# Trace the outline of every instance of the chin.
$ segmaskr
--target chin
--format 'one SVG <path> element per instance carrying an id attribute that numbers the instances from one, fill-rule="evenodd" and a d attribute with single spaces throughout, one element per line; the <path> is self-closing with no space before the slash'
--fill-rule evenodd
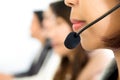
<path id="1" fill-rule="evenodd" d="M 61 50 L 58 48 L 54 48 L 54 51 L 59 54 L 61 53 Z"/>
<path id="2" fill-rule="evenodd" d="M 81 44 L 82 48 L 86 50 L 86 51 L 90 51 L 94 49 L 90 44 L 89 45 L 87 41 L 86 43 L 86 41 L 81 39 Z"/>
<path id="3" fill-rule="evenodd" d="M 85 49 L 87 51 L 91 51 L 96 49 L 105 48 L 103 45 L 96 44 L 92 43 L 94 44 L 90 43 L 92 44 L 86 44 L 85 42 L 85 45 L 82 41 L 81 44 L 84 50 Z"/>
<path id="4" fill-rule="evenodd" d="M 59 48 L 55 48 L 54 51 L 61 56 L 65 56 L 66 54 L 66 50 L 61 49 Z"/>
<path id="5" fill-rule="evenodd" d="M 95 50 L 93 49 L 95 48 L 88 47 L 88 46 L 81 43 L 81 45 L 83 48 L 84 49 L 87 51 Z"/>

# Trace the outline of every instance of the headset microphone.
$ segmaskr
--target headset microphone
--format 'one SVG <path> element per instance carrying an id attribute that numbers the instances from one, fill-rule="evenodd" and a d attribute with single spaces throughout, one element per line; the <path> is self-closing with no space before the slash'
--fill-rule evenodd
<path id="1" fill-rule="evenodd" d="M 72 49 L 76 47 L 80 42 L 80 38 L 79 34 L 80 34 L 85 30 L 96 23 L 101 20 L 108 15 L 120 7 L 120 3 L 118 4 L 110 10 L 100 17 L 94 21 L 82 28 L 78 33 L 74 32 L 72 32 L 69 34 L 68 35 L 66 38 L 65 43 L 64 41 L 64 45 L 69 49 Z"/>

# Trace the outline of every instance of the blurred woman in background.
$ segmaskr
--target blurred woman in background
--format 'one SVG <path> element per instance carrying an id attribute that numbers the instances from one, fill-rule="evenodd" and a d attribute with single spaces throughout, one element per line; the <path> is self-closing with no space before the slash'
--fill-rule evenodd
<path id="1" fill-rule="evenodd" d="M 42 24 L 43 18 L 43 14 L 42 16 L 43 12 L 41 11 L 34 11 L 32 22 L 31 27 L 31 33 L 32 37 L 33 37 L 40 41 L 41 44 L 42 42 L 42 50 L 41 48 L 37 55 L 35 55 L 35 57 L 31 66 L 30 65 L 30 69 L 26 72 L 21 73 L 13 75 L 9 75 L 2 73 L 0 75 L 0 80 L 40 80 L 38 79 L 43 80 L 52 80 L 53 77 L 56 70 L 59 65 L 60 61 L 60 57 L 52 51 L 52 48 L 49 40 L 45 35 L 47 34 L 44 34 L 44 28 Z M 52 62 L 52 66 L 51 64 Z"/>

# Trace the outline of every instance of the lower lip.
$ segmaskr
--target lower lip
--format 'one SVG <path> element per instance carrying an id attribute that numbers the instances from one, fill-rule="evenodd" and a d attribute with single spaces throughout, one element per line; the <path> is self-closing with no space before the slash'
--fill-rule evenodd
<path id="1" fill-rule="evenodd" d="M 81 22 L 73 24 L 72 28 L 73 28 L 74 31 L 78 31 L 79 30 L 84 26 L 85 22 Z"/>

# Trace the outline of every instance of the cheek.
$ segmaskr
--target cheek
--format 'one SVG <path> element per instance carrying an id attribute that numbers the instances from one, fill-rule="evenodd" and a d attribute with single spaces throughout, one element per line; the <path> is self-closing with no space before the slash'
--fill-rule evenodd
<path id="1" fill-rule="evenodd" d="M 55 52 L 62 56 L 65 56 L 69 54 L 70 50 L 65 47 L 64 45 L 61 45 L 55 48 L 54 49 Z"/>
<path id="2" fill-rule="evenodd" d="M 43 22 L 44 28 L 46 29 L 50 28 L 48 27 L 51 26 L 51 23 L 47 20 Z"/>
<path id="3" fill-rule="evenodd" d="M 64 45 L 64 42 L 67 36 L 71 31 L 71 28 L 70 30 L 68 25 L 68 27 L 66 26 L 62 26 L 61 28 L 60 26 L 57 32 L 58 33 L 58 37 L 60 37 L 60 39 L 63 43 Z"/>
<path id="4" fill-rule="evenodd" d="M 120 30 L 119 26 L 120 28 L 119 20 L 120 22 L 120 15 L 116 15 L 112 14 L 113 15 L 110 15 L 106 17 L 94 25 L 90 27 L 92 28 L 87 29 L 86 32 L 88 31 L 90 33 L 87 35 L 92 35 L 100 37 L 100 38 L 105 37 L 109 38 L 114 37 L 115 34 L 116 36 L 116 32 L 117 34 Z"/>
<path id="5" fill-rule="evenodd" d="M 81 36 L 81 41 L 82 47 L 86 50 L 90 51 L 98 48 L 102 48 L 104 46 L 103 41 L 99 38 L 92 35 L 89 35 L 85 36 Z"/>
<path id="6" fill-rule="evenodd" d="M 104 37 L 109 36 L 110 36 L 116 32 L 114 31 L 118 31 L 120 28 L 119 29 L 120 25 L 119 23 L 120 19 L 120 9 L 117 10 L 111 14 L 107 16 L 103 19 L 98 22 L 90 28 L 91 32 L 93 32 L 93 34 L 96 33 L 96 35 L 101 36 L 106 36 Z M 101 16 L 108 11 L 117 4 L 115 0 L 106 1 L 108 0 L 104 1 L 106 0 L 94 0 L 94 1 L 90 3 L 88 2 L 86 2 L 86 6 L 87 5 L 91 4 L 92 5 L 86 8 L 85 9 L 85 13 L 86 11 L 85 15 L 89 15 L 91 16 L 86 16 L 85 18 L 88 24 L 89 23 L 93 21 L 99 17 Z M 93 8 L 94 6 L 94 10 Z M 100 5 L 102 6 L 99 6 Z"/>
<path id="7" fill-rule="evenodd" d="M 61 38 L 60 39 L 63 43 L 63 45 L 66 38 L 69 33 L 67 31 L 67 33 L 62 31 L 62 32 L 60 36 Z"/>
<path id="8" fill-rule="evenodd" d="M 86 30 L 81 34 L 82 42 L 81 40 L 82 45 L 85 49 L 90 50 L 98 48 L 102 48 L 106 46 L 105 45 L 103 39 L 104 38 L 108 38 L 108 39 L 112 37 L 113 36 L 115 36 L 112 34 L 116 34 L 116 30 L 117 32 L 120 31 L 119 28 L 120 23 L 119 25 L 117 21 L 117 24 L 116 21 L 114 19 L 110 19 L 113 17 L 111 16 L 108 17 L 104 18 L 104 19 L 97 23 L 93 26 L 90 28 L 89 28 Z"/>
<path id="9" fill-rule="evenodd" d="M 62 45 L 60 45 L 54 48 L 54 50 L 55 52 L 63 56 L 64 55 L 66 55 L 67 51 L 66 53 L 66 48 Z"/>
<path id="10" fill-rule="evenodd" d="M 31 31 L 32 34 L 34 35 L 39 33 L 39 29 L 37 25 L 33 25 L 35 26 L 32 26 Z"/>
<path id="11" fill-rule="evenodd" d="M 90 50 L 103 47 L 104 45 L 104 43 L 102 39 L 104 38 L 102 37 L 108 35 L 106 33 L 108 29 L 108 23 L 106 23 L 103 25 L 104 20 L 96 24 L 90 28 L 89 28 L 82 33 L 81 36 L 81 42 L 83 47 L 88 50 L 90 49 Z"/>
<path id="12" fill-rule="evenodd" d="M 92 35 L 98 37 L 103 37 L 109 34 L 106 32 L 108 32 L 110 27 L 110 18 L 108 17 L 106 18 L 105 18 L 92 26 L 85 31 L 89 33 L 88 35 Z"/>
<path id="13" fill-rule="evenodd" d="M 83 47 L 88 50 L 105 47 L 104 43 L 102 39 L 104 38 L 102 37 L 110 37 L 114 34 L 120 29 L 119 26 L 120 28 L 120 24 L 118 24 L 120 20 L 120 14 L 119 14 L 120 12 L 119 12 L 114 13 L 116 12 L 112 13 L 113 14 L 106 17 L 102 20 L 97 23 L 90 28 L 86 30 L 80 35 L 81 37 L 81 42 Z M 90 0 L 82 0 L 84 5 L 80 5 L 82 6 L 81 13 L 83 14 L 81 14 L 85 20 L 86 20 L 87 24 L 93 21 L 104 14 L 106 12 L 109 10 L 115 5 L 114 0 L 110 0 L 110 1 L 105 0 L 107 1 L 103 0 L 94 0 L 90 2 Z M 110 5 L 109 2 L 111 2 L 111 3 Z M 112 1 L 114 2 L 112 3 L 111 1 Z M 90 6 L 88 5 L 91 4 Z M 87 16 L 88 15 L 90 16 Z"/>
<path id="14" fill-rule="evenodd" d="M 108 28 L 109 26 L 107 33 L 105 34 L 108 34 L 108 37 L 115 37 L 113 36 L 117 34 L 118 36 L 118 32 L 120 32 L 120 9 L 119 9 L 116 11 L 111 15 L 110 14 L 110 18 L 109 23 L 110 21 Z M 119 33 L 119 34 L 120 34 L 120 33 Z"/>
<path id="15" fill-rule="evenodd" d="M 64 41 L 67 36 L 71 31 L 70 32 L 69 28 L 64 28 L 63 26 L 61 30 L 60 28 L 62 27 L 60 27 L 56 34 L 57 38 L 55 39 L 59 40 L 60 45 L 55 48 L 56 52 L 60 53 L 62 55 L 67 55 L 65 54 L 69 52 L 69 51 L 64 45 Z"/>

